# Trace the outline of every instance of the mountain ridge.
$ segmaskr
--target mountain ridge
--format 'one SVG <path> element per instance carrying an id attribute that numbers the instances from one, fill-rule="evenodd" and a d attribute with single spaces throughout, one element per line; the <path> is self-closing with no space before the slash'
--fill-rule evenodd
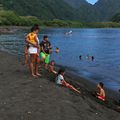
<path id="1" fill-rule="evenodd" d="M 45 19 L 50 20 L 54 19 L 71 20 L 79 20 L 83 22 L 97 22 L 106 21 L 110 21 L 112 17 L 120 11 L 120 0 L 99 0 L 93 5 L 89 3 L 85 0 L 60 0 L 62 1 L 56 0 L 45 0 L 47 1 L 41 0 L 22 0 L 18 2 L 17 0 L 0 0 L 0 4 L 2 4 L 5 9 L 12 10 L 18 14 L 20 15 L 31 16 L 35 16 L 41 19 Z"/>

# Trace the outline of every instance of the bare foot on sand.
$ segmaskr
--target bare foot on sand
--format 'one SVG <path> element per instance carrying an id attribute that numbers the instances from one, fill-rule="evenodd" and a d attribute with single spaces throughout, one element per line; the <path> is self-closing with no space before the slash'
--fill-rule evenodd
<path id="1" fill-rule="evenodd" d="M 39 77 L 43 76 L 41 74 L 37 73 L 35 74 Z"/>
<path id="2" fill-rule="evenodd" d="M 32 74 L 33 77 L 38 78 L 38 76 L 34 74 Z"/>

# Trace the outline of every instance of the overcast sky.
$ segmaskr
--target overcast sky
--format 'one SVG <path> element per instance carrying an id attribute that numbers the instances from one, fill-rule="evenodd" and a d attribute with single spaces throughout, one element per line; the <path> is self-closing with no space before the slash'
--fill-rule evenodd
<path id="1" fill-rule="evenodd" d="M 87 0 L 88 2 L 93 4 L 97 2 L 97 0 Z"/>

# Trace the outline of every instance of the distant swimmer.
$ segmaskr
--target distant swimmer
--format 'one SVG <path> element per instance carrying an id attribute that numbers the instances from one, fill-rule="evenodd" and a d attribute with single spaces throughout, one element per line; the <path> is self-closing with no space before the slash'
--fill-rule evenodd
<path id="1" fill-rule="evenodd" d="M 82 55 L 81 56 L 80 54 L 79 59 L 82 60 Z"/>
<path id="2" fill-rule="evenodd" d="M 94 61 L 95 57 L 93 56 L 87 55 L 86 58 L 87 59 L 91 61 Z"/>
<path id="3" fill-rule="evenodd" d="M 53 51 L 52 47 L 51 49 L 50 47 L 50 53 L 52 54 L 54 52 L 58 54 L 60 51 L 60 50 L 57 46 L 55 50 Z"/>
<path id="4" fill-rule="evenodd" d="M 91 58 L 91 59 L 93 62 L 95 58 L 94 57 L 93 55 Z"/>
<path id="5" fill-rule="evenodd" d="M 81 60 L 85 58 L 86 59 L 89 61 L 94 61 L 95 59 L 95 57 L 94 56 L 90 56 L 89 54 L 85 56 L 80 55 L 79 58 Z"/>
<path id="6" fill-rule="evenodd" d="M 73 31 L 71 29 L 70 31 L 65 33 L 65 35 L 72 35 Z"/>
<path id="7" fill-rule="evenodd" d="M 59 48 L 57 46 L 55 52 L 58 53 L 60 52 Z"/>

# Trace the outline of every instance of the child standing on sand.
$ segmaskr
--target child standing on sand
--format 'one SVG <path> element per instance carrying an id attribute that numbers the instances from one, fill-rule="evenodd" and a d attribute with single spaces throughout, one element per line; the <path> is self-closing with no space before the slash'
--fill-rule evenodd
<path id="1" fill-rule="evenodd" d="M 61 69 L 60 69 L 58 73 L 58 75 L 56 79 L 56 84 L 62 86 L 66 87 L 80 94 L 82 92 L 79 91 L 71 85 L 64 80 L 64 78 L 65 70 Z"/>
<path id="2" fill-rule="evenodd" d="M 45 69 L 49 68 L 48 67 L 48 66 L 50 59 L 50 52 L 52 48 L 51 44 L 48 39 L 48 36 L 45 35 L 43 38 L 43 40 L 40 44 L 41 50 L 40 57 L 42 62 L 45 62 Z"/>
<path id="3" fill-rule="evenodd" d="M 97 94 L 97 98 L 103 101 L 105 101 L 105 94 L 104 85 L 101 81 L 97 86 L 98 89 Z"/>

